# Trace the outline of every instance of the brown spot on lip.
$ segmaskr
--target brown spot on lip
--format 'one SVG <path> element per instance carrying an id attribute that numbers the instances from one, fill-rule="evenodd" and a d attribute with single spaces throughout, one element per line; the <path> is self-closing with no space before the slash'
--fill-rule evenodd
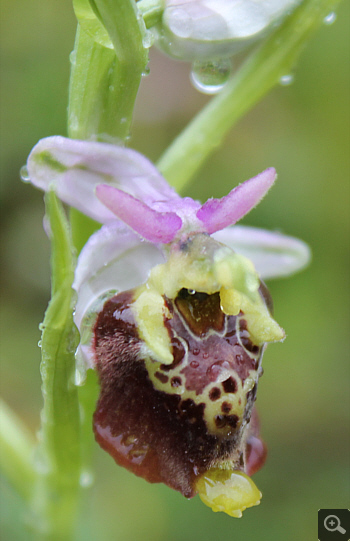
<path id="1" fill-rule="evenodd" d="M 216 415 L 215 418 L 215 423 L 218 429 L 219 428 L 223 428 L 227 426 L 229 426 L 232 428 L 236 428 L 239 419 L 237 415 Z"/>
<path id="2" fill-rule="evenodd" d="M 173 377 L 171 380 L 171 386 L 175 388 L 180 386 L 182 383 L 182 379 L 179 377 Z"/>
<path id="3" fill-rule="evenodd" d="M 239 320 L 239 328 L 240 332 L 247 331 L 247 321 L 241 317 Z"/>
<path id="4" fill-rule="evenodd" d="M 219 388 L 218 387 L 214 387 L 210 390 L 209 395 L 210 400 L 214 401 L 220 398 L 221 394 L 221 392 Z"/>
<path id="5" fill-rule="evenodd" d="M 236 393 L 237 391 L 237 384 L 233 377 L 229 377 L 227 380 L 223 381 L 222 385 L 225 392 L 226 393 Z"/>
<path id="6" fill-rule="evenodd" d="M 218 428 L 224 428 L 226 425 L 226 417 L 223 415 L 216 415 L 215 418 L 215 424 L 217 427 Z"/>
<path id="7" fill-rule="evenodd" d="M 224 413 L 229 413 L 232 408 L 232 405 L 229 403 L 225 401 L 225 403 L 224 401 L 221 407 L 221 411 Z"/>
<path id="8" fill-rule="evenodd" d="M 156 373 L 155 371 L 155 376 L 160 381 L 165 384 L 166 383 L 168 382 L 169 377 L 166 375 L 162 373 L 157 371 Z"/>
<path id="9" fill-rule="evenodd" d="M 237 415 L 233 414 L 235 415 L 230 415 L 226 416 L 227 422 L 227 424 L 231 426 L 232 428 L 236 428 L 237 424 L 239 419 Z"/>

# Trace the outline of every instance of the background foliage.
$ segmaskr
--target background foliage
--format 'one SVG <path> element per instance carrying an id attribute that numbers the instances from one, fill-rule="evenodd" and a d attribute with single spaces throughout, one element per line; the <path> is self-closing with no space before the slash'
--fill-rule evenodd
<path id="1" fill-rule="evenodd" d="M 91 497 L 86 497 L 80 540 L 123 541 L 196 541 L 231 536 L 236 539 L 303 540 L 316 539 L 317 509 L 346 507 L 349 495 L 349 343 L 349 128 L 350 54 L 349 45 L 350 5 L 344 1 L 340 6 L 336 23 L 321 29 L 303 53 L 292 86 L 277 88 L 239 123 L 189 187 L 185 194 L 203 200 L 211 196 L 220 197 L 236 184 L 273 165 L 280 175 L 277 184 L 265 200 L 243 223 L 274 229 L 303 238 L 313 249 L 313 263 L 305 272 L 290 279 L 270 282 L 277 321 L 288 331 L 285 343 L 270 346 L 265 356 L 265 374 L 261 382 L 258 400 L 263 435 L 269 447 L 269 459 L 264 469 L 254 479 L 264 495 L 260 507 L 247 511 L 240 521 L 213 512 L 196 499 L 189 501 L 164 486 L 150 485 L 116 466 L 108 455 L 95 447 L 96 474 Z M 1 391 L 3 396 L 35 433 L 39 425 L 39 412 L 42 406 L 39 369 L 40 353 L 37 343 L 40 337 L 39 326 L 49 297 L 49 244 L 42 228 L 43 207 L 42 194 L 19 182 L 19 171 L 33 145 L 42 137 L 54 134 L 65 135 L 70 52 L 73 46 L 76 21 L 69 0 L 18 0 L 15 4 L 2 0 L 2 65 L 1 217 L 3 238 L 2 283 Z M 152 50 L 149 76 L 144 78 L 138 99 L 130 145 L 155 160 L 208 98 L 193 90 L 188 79 L 189 65 L 172 61 Z M 2 533 L 5 540 L 31 539 L 22 529 L 18 518 L 23 509 L 12 488 L 4 482 L 1 495 Z"/>

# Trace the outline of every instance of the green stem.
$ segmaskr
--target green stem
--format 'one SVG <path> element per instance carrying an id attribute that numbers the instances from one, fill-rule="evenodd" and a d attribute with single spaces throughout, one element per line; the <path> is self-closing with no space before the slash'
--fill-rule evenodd
<path id="1" fill-rule="evenodd" d="M 269 38 L 260 49 L 251 55 L 239 71 L 225 87 L 192 121 L 165 152 L 157 164 L 159 169 L 167 179 L 177 190 L 181 190 L 187 184 L 209 156 L 222 142 L 227 133 L 239 119 L 263 97 L 271 88 L 277 84 L 282 76 L 290 73 L 303 47 L 312 34 L 322 23 L 324 17 L 336 7 L 340 0 L 304 0 L 291 16 L 287 17 L 281 26 Z"/>
<path id="2" fill-rule="evenodd" d="M 17 491 L 26 501 L 30 500 L 34 484 L 35 476 L 33 465 L 34 438 L 23 423 L 11 409 L 0 399 L 0 414 L 1 418 L 0 429 L 0 462 L 1 470 Z"/>
<path id="3" fill-rule="evenodd" d="M 106 140 L 123 142 L 129 135 L 135 101 L 141 78 L 148 61 L 148 52 L 143 45 L 143 39 L 146 29 L 139 24 L 135 3 L 130 0 L 119 0 L 116 9 L 115 0 L 91 0 L 94 10 L 105 27 L 113 44 L 114 49 L 110 49 L 99 44 L 87 33 L 78 26 L 75 48 L 72 57 L 72 63 L 69 98 L 68 125 L 68 133 L 71 138 Z"/>
<path id="4" fill-rule="evenodd" d="M 77 332 L 73 322 L 74 293 L 71 287 L 74 275 L 74 265 L 69 228 L 62 206 L 52 191 L 46 195 L 47 214 L 50 222 L 52 249 L 52 296 L 44 318 L 42 337 L 42 358 L 41 369 L 44 404 L 41 417 L 42 421 L 39 446 L 36 459 L 37 471 L 37 483 L 34 491 L 33 504 L 34 517 L 33 526 L 39 538 L 54 541 L 73 539 L 80 496 L 81 457 L 80 438 L 80 417 L 77 388 L 74 383 L 75 371 L 75 352 L 78 340 Z"/>
<path id="5" fill-rule="evenodd" d="M 72 56 L 72 62 L 70 82 L 68 116 L 68 136 L 77 139 L 93 139 L 122 144 L 129 136 L 135 102 L 142 75 L 148 63 L 148 52 L 143 45 L 143 37 L 146 31 L 141 20 L 139 23 L 137 8 L 133 0 L 119 0 L 117 8 L 114 0 L 91 0 L 91 5 L 108 32 L 114 48 L 110 49 L 99 44 L 78 25 L 75 46 Z M 79 252 L 89 237 L 100 226 L 75 209 L 71 209 L 70 213 L 74 245 Z"/>
<path id="6" fill-rule="evenodd" d="M 115 138 L 121 142 L 127 137 L 131 125 L 130 104 L 123 96 L 115 52 L 97 43 L 78 26 L 74 51 L 71 57 L 72 62 L 69 95 L 68 122 L 68 137 L 79 139 L 95 139 L 106 140 Z"/>
<path id="7" fill-rule="evenodd" d="M 164 9 L 164 2 L 161 0 L 142 0 L 138 2 L 137 7 L 143 17 L 146 27 L 146 28 L 150 28 L 154 26 L 161 21 L 162 16 Z"/>

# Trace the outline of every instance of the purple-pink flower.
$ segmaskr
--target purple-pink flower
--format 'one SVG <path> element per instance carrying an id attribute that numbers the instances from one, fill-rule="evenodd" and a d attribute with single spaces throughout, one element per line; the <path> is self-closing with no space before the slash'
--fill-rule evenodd
<path id="1" fill-rule="evenodd" d="M 97 369 L 100 378 L 101 392 L 94 418 L 96 440 L 122 465 L 152 482 L 164 482 L 189 497 L 199 493 L 202 499 L 216 511 L 221 510 L 238 517 L 244 509 L 260 502 L 260 493 L 248 476 L 261 467 L 265 458 L 265 448 L 259 437 L 259 427 L 254 405 L 263 352 L 267 343 L 284 339 L 284 333 L 272 316 L 271 300 L 262 279 L 288 275 L 304 267 L 309 260 L 309 249 L 302 241 L 276 233 L 234 224 L 259 202 L 276 180 L 275 170 L 270 168 L 238 186 L 222 199 L 210 199 L 204 204 L 187 197 L 181 198 L 166 181 L 151 162 L 134 150 L 104 143 L 71 140 L 61 137 L 50 137 L 39 142 L 31 152 L 27 165 L 31 183 L 44 190 L 53 189 L 63 201 L 103 224 L 91 237 L 79 256 L 73 286 L 77 292 L 75 321 L 81 333 L 79 352 L 86 365 Z"/>

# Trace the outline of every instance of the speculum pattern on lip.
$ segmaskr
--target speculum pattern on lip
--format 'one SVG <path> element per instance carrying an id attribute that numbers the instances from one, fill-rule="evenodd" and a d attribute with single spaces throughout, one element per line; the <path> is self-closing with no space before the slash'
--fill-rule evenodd
<path id="1" fill-rule="evenodd" d="M 173 301 L 164 296 L 165 313 L 164 324 L 172 343 L 173 364 L 168 365 L 152 359 L 139 335 L 133 314 L 134 291 L 122 292 L 106 302 L 96 321 L 94 332 L 94 348 L 96 367 L 100 376 L 101 391 L 94 418 L 94 431 L 98 443 L 113 456 L 116 462 L 151 482 L 162 482 L 188 497 L 194 497 L 196 480 L 209 469 L 230 463 L 230 467 L 249 473 L 264 463 L 265 449 L 258 436 L 258 423 L 253 409 L 259 375 L 263 346 L 252 343 L 243 312 L 235 316 L 223 314 L 219 295 L 194 292 L 182 289 Z"/>

